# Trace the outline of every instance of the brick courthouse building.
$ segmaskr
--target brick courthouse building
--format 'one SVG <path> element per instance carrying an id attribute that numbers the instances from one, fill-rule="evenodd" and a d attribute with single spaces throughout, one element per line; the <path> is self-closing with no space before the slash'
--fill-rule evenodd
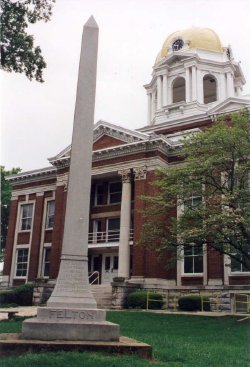
<path id="1" fill-rule="evenodd" d="M 240 64 L 234 60 L 231 48 L 222 46 L 218 36 L 211 29 L 192 28 L 187 30 L 175 32 L 168 37 L 158 55 L 154 66 L 151 80 L 145 87 L 148 98 L 148 125 L 135 131 L 123 128 L 105 121 L 99 121 L 94 128 L 92 179 L 89 238 L 89 273 L 99 274 L 99 284 L 111 284 L 114 277 L 121 276 L 129 279 L 128 283 L 140 284 L 146 287 L 167 289 L 176 292 L 188 292 L 196 290 L 210 290 L 222 292 L 230 298 L 231 293 L 242 291 L 247 292 L 250 276 L 250 272 L 243 271 L 240 265 L 238 269 L 230 269 L 227 258 L 210 249 L 202 255 L 190 254 L 182 260 L 178 260 L 175 267 L 167 271 L 164 262 L 158 262 L 155 254 L 149 250 L 137 245 L 140 238 L 143 222 L 139 209 L 145 205 L 139 196 L 153 194 L 154 189 L 151 184 L 155 177 L 155 168 L 164 167 L 178 163 L 178 155 L 182 137 L 202 130 L 213 123 L 214 116 L 250 106 L 249 96 L 242 96 L 242 88 L 245 82 Z M 17 285 L 43 278 L 52 284 L 58 274 L 62 242 L 71 146 L 49 159 L 50 166 L 43 169 L 20 173 L 8 178 L 13 188 L 12 194 L 4 271 L 4 281 L 10 285 Z"/>

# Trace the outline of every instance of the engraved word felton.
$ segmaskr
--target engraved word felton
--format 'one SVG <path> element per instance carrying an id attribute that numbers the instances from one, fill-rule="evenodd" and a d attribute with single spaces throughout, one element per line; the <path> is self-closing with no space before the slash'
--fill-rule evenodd
<path id="1" fill-rule="evenodd" d="M 61 319 L 86 320 L 92 320 L 94 319 L 94 315 L 90 312 L 89 311 L 75 310 L 65 310 L 55 309 L 57 310 L 52 310 L 50 311 L 50 315 L 49 317 L 53 319 Z"/>

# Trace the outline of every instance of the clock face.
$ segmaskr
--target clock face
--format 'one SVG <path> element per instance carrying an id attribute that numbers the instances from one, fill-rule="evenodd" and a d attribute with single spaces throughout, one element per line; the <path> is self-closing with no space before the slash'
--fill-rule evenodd
<path id="1" fill-rule="evenodd" d="M 173 51 L 177 51 L 181 49 L 184 45 L 184 43 L 182 39 L 178 39 L 174 41 L 172 45 L 172 49 Z"/>

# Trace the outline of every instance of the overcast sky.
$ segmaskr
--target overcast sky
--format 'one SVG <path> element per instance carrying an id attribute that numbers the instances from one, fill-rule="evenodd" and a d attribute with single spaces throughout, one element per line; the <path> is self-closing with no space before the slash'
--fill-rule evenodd
<path id="1" fill-rule="evenodd" d="M 143 85 L 150 81 L 152 69 L 156 56 L 167 36 L 176 30 L 188 28 L 192 26 L 212 28 L 219 36 L 223 46 L 231 45 L 235 60 L 240 61 L 246 80 L 244 94 L 250 94 L 250 0 L 94 0 L 56 0 L 51 21 L 47 23 L 41 22 L 30 29 L 35 38 L 35 43 L 40 46 L 47 64 L 47 68 L 44 74 L 45 83 L 31 82 L 22 74 L 8 73 L 1 72 L 1 109 L 2 131 L 1 163 L 8 168 L 20 166 L 23 171 L 49 166 L 47 158 L 55 155 L 71 143 L 75 99 L 82 27 L 91 15 L 93 14 L 99 26 L 99 41 L 97 87 L 95 115 L 95 122 L 101 119 L 132 129 L 146 125 L 147 99 Z"/>

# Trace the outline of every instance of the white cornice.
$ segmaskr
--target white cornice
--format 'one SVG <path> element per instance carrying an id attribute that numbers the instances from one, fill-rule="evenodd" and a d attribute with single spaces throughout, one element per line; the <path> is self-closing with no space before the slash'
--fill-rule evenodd
<path id="1" fill-rule="evenodd" d="M 196 116 L 193 116 L 181 117 L 176 121 L 177 120 L 172 120 L 172 121 L 155 124 L 151 126 L 146 126 L 139 129 L 137 130 L 149 133 L 160 131 L 164 129 L 173 128 L 179 127 L 187 125 L 191 123 L 202 122 L 207 120 L 211 118 L 210 117 L 207 113 L 203 113 Z"/>
<path id="2" fill-rule="evenodd" d="M 26 179 L 30 182 L 37 181 L 37 179 L 41 180 L 45 180 L 49 178 L 54 178 L 56 177 L 56 173 L 57 171 L 55 167 L 45 167 L 47 168 L 43 168 L 30 171 L 22 172 L 15 175 L 8 176 L 7 175 L 6 180 L 10 182 L 12 185 L 16 183 L 25 183 Z"/>
<path id="3" fill-rule="evenodd" d="M 55 191 L 56 187 L 53 183 L 52 185 L 43 185 L 34 187 L 30 187 L 23 189 L 12 190 L 12 200 L 14 200 L 18 198 L 18 196 L 23 195 L 34 194 L 38 195 L 36 196 L 42 195 L 47 191 Z"/>
<path id="4" fill-rule="evenodd" d="M 101 149 L 93 152 L 93 162 L 98 162 L 103 160 L 110 159 L 117 157 L 123 157 L 132 155 L 132 154 L 149 151 L 158 150 L 165 155 L 171 155 L 172 151 L 176 148 L 178 148 L 180 144 L 167 139 L 163 136 L 156 135 L 147 136 L 147 139 L 141 141 L 137 141 L 129 144 L 119 145 L 114 147 L 106 148 Z M 57 168 L 69 167 L 70 161 L 70 156 L 65 156 L 50 161 L 55 167 L 25 172 L 16 175 L 10 176 L 9 180 L 12 184 L 16 183 L 19 184 L 26 183 L 30 183 L 39 180 L 46 179 L 52 177 L 56 178 Z"/>
<path id="5" fill-rule="evenodd" d="M 151 135 L 147 140 L 134 142 L 129 144 L 120 145 L 112 147 L 106 148 L 101 149 L 93 152 L 93 157 L 92 161 L 97 162 L 102 160 L 109 159 L 122 156 L 122 157 L 137 153 L 142 152 L 158 149 L 167 155 L 169 151 L 173 149 L 178 145 L 161 137 L 157 136 L 153 137 Z M 69 166 L 70 156 L 58 158 L 50 162 L 55 166 L 58 167 L 64 167 Z"/>
<path id="6" fill-rule="evenodd" d="M 208 111 L 207 113 L 211 115 L 218 114 L 222 114 L 228 112 L 233 112 L 238 110 L 241 108 L 250 108 L 250 99 L 246 98 L 243 96 L 239 97 L 231 97 L 225 100 L 218 104 L 214 107 L 209 110 Z"/>

